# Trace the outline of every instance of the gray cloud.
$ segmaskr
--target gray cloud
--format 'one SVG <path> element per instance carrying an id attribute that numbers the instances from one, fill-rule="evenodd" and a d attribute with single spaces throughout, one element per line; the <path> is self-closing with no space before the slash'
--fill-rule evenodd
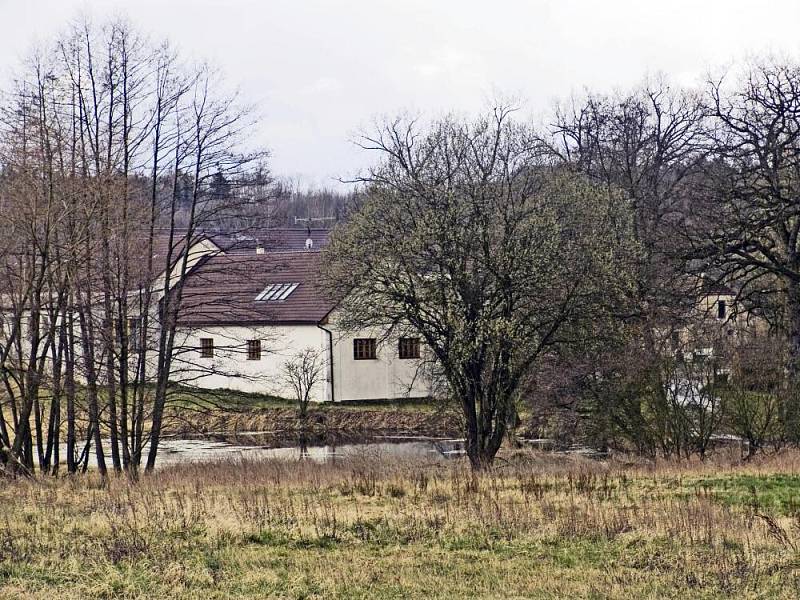
<path id="1" fill-rule="evenodd" d="M 168 37 L 191 59 L 207 58 L 219 65 L 250 102 L 258 104 L 263 119 L 253 138 L 272 149 L 274 172 L 315 185 L 334 185 L 334 178 L 350 176 L 370 159 L 348 141 L 377 116 L 408 109 L 436 114 L 445 110 L 474 111 L 495 89 L 525 97 L 530 113 L 545 114 L 555 100 L 587 87 L 603 90 L 632 85 L 648 73 L 664 72 L 682 84 L 697 81 L 706 71 L 763 51 L 797 54 L 800 3 L 792 1 L 750 2 L 742 0 L 720 0 L 656 2 L 637 0 L 594 1 L 560 0 L 475 2 L 460 0 L 351 1 L 321 0 L 94 0 L 0 0 L 0 71 L 7 75 L 36 40 L 47 40 L 78 14 L 87 13 L 99 20 L 110 15 L 127 15 L 138 27 L 157 38 Z"/>

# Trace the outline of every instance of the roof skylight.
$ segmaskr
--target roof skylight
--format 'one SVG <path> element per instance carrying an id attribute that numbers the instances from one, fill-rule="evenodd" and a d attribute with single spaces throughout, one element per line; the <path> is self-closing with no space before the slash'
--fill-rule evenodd
<path id="1" fill-rule="evenodd" d="M 270 284 L 260 293 L 255 298 L 256 301 L 282 301 L 289 297 L 299 285 L 299 283 L 279 283 L 277 284 Z"/>

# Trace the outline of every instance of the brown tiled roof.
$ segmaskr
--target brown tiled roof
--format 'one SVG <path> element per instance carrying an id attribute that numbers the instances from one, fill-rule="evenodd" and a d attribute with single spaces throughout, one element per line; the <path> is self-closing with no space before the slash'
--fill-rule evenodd
<path id="1" fill-rule="evenodd" d="M 275 252 L 260 255 L 254 253 L 244 254 L 230 254 L 211 257 L 198 266 L 187 279 L 183 292 L 179 322 L 183 325 L 200 325 L 298 323 L 316 324 L 322 321 L 334 306 L 334 302 L 326 297 L 318 282 L 319 252 Z M 284 301 L 257 301 L 256 297 L 270 285 L 297 283 L 297 287 Z"/>
<path id="2" fill-rule="evenodd" d="M 258 247 L 263 247 L 266 253 L 304 251 L 306 240 L 309 236 L 309 230 L 302 228 L 248 228 L 236 233 L 207 230 L 195 230 L 192 240 L 193 244 L 204 239 L 210 240 L 226 253 L 234 254 L 253 255 Z M 147 279 L 146 275 L 148 236 L 147 231 L 142 231 L 139 238 L 133 240 L 129 255 L 132 259 L 130 265 L 132 280 L 140 284 L 145 284 Z M 165 268 L 167 254 L 170 248 L 168 229 L 155 229 L 153 239 L 153 277 L 160 275 Z M 173 234 L 171 260 L 171 265 L 175 265 L 184 253 L 188 231 L 183 228 L 176 228 Z M 310 236 L 313 242 L 313 251 L 319 251 L 327 245 L 330 231 L 325 229 L 310 229 Z"/>
<path id="3" fill-rule="evenodd" d="M 157 274 L 165 270 L 166 260 L 170 247 L 169 231 L 165 230 L 158 230 L 154 232 L 153 243 L 153 259 L 154 269 Z M 187 232 L 184 230 L 176 230 L 173 235 L 171 261 L 171 265 L 174 265 L 185 250 Z M 143 251 L 146 252 L 147 245 L 147 240 L 145 237 Z M 198 237 L 196 233 L 194 237 Z"/>
<path id="4" fill-rule="evenodd" d="M 715 294 L 720 295 L 736 295 L 736 290 L 728 285 L 722 282 L 709 278 L 703 278 L 701 281 L 701 286 L 700 293 L 703 295 L 711 295 Z"/>

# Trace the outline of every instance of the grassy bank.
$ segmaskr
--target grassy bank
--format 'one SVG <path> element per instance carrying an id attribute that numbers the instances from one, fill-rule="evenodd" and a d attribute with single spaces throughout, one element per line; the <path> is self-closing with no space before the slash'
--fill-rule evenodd
<path id="1" fill-rule="evenodd" d="M 220 391 L 179 389 L 171 394 L 165 421 L 166 434 L 179 435 L 207 433 L 235 434 L 245 432 L 272 432 L 278 434 L 292 433 L 302 429 L 311 434 L 320 435 L 344 434 L 353 435 L 389 435 L 456 436 L 462 433 L 460 415 L 454 407 L 424 400 L 393 400 L 361 402 L 310 404 L 308 411 L 308 417 L 304 425 L 298 420 L 296 404 L 287 400 L 268 396 L 240 393 L 227 390 Z"/>
<path id="2" fill-rule="evenodd" d="M 787 455 L 748 467 L 711 465 L 646 467 L 586 462 L 529 454 L 510 457 L 494 472 L 476 478 L 461 464 L 384 464 L 361 459 L 338 465 L 274 463 L 189 466 L 166 470 L 135 484 L 113 479 L 105 488 L 95 479 L 17 481 L 0 488 L 0 598 L 140 598 L 406 598 L 505 597 L 656 598 L 797 597 L 800 592 L 800 513 L 800 455 Z"/>
<path id="3" fill-rule="evenodd" d="M 459 409 L 432 400 L 408 399 L 313 404 L 309 405 L 307 421 L 303 424 L 298 420 L 296 403 L 290 400 L 262 394 L 251 394 L 229 390 L 215 390 L 197 389 L 176 386 L 170 390 L 163 423 L 164 434 L 174 436 L 202 434 L 217 434 L 234 436 L 246 432 L 267 432 L 276 434 L 277 439 L 283 436 L 293 437 L 301 430 L 310 435 L 321 437 L 345 434 L 356 437 L 376 435 L 402 435 L 451 437 L 463 435 Z M 79 440 L 85 440 L 88 428 L 85 389 L 79 388 L 76 400 L 76 431 Z M 50 392 L 44 388 L 39 391 L 43 406 L 42 421 L 46 424 L 49 418 Z M 62 401 L 61 440 L 65 440 L 67 429 L 66 402 Z M 104 437 L 109 435 L 107 424 L 101 426 Z M 106 402 L 100 390 L 101 404 Z M 144 430 L 151 428 L 148 420 Z M 4 392 L 0 389 L 0 402 Z"/>

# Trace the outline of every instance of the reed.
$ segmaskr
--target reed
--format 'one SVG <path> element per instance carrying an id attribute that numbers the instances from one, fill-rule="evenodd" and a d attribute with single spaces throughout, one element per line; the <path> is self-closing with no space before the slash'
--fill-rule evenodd
<path id="1" fill-rule="evenodd" d="M 598 597 L 798 597 L 800 590 L 797 568 L 800 528 L 800 454 L 788 452 L 744 465 L 720 459 L 713 463 L 647 463 L 617 460 L 598 462 L 533 453 L 510 455 L 495 469 L 476 476 L 466 464 L 389 461 L 368 454 L 335 464 L 269 461 L 186 465 L 162 470 L 135 483 L 121 477 L 103 481 L 95 476 L 14 481 L 0 490 L 0 598 L 173 597 L 202 598 Z"/>

